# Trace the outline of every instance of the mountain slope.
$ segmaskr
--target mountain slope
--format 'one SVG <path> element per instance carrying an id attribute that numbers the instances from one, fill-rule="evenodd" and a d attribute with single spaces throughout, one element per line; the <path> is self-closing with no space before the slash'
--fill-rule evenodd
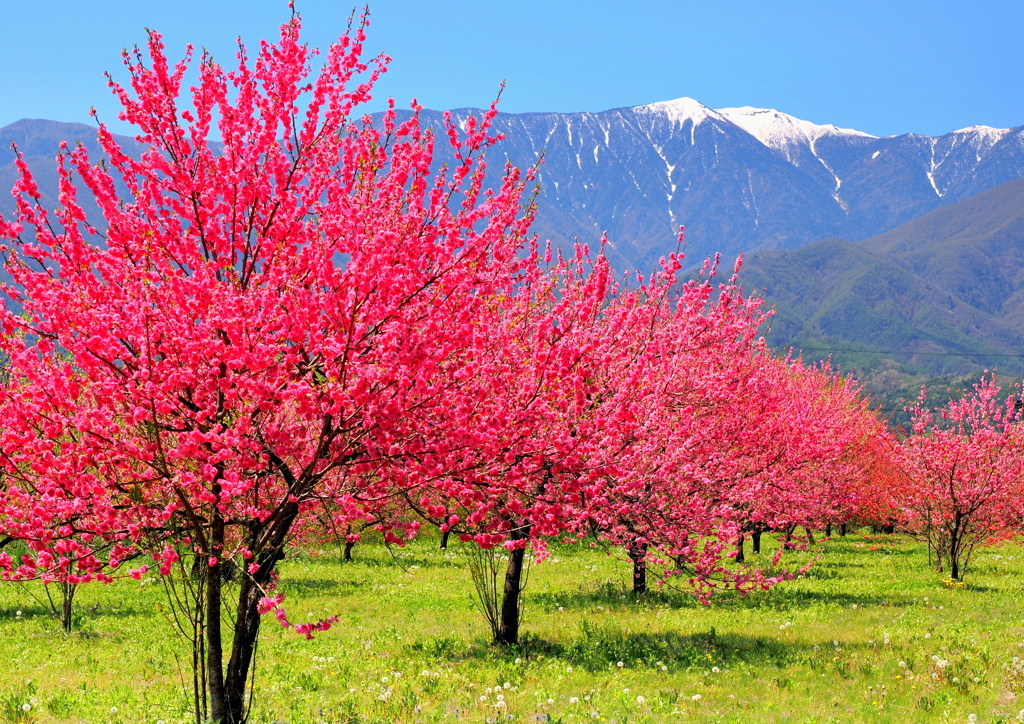
<path id="1" fill-rule="evenodd" d="M 808 357 L 821 358 L 835 350 L 834 358 L 848 369 L 856 369 L 867 382 L 882 373 L 887 386 L 905 383 L 907 379 L 940 374 L 973 375 L 993 366 L 1011 374 L 1024 374 L 1024 332 L 1024 180 L 1015 180 L 932 212 L 877 237 L 856 243 L 831 238 L 796 250 L 755 253 L 748 258 L 740 275 L 746 289 L 765 289 L 765 299 L 778 310 L 767 339 L 775 346 L 806 348 Z"/>
<path id="2" fill-rule="evenodd" d="M 952 204 L 863 243 L 867 249 L 885 255 L 905 268 L 937 284 L 978 309 L 1001 318 L 1018 327 L 1024 325 L 1024 179 L 1017 179 L 982 193 L 967 201 Z"/>

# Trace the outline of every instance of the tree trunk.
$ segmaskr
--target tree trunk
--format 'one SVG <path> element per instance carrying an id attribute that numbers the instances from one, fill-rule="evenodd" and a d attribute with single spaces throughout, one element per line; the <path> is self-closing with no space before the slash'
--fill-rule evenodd
<path id="1" fill-rule="evenodd" d="M 831 522 L 830 522 L 826 524 L 825 535 L 830 538 L 832 535 L 833 530 L 833 526 Z"/>
<path id="2" fill-rule="evenodd" d="M 346 541 L 344 548 L 343 560 L 346 562 L 350 562 L 353 560 L 352 555 L 352 549 L 356 543 L 352 541 Z"/>
<path id="3" fill-rule="evenodd" d="M 792 537 L 796 529 L 796 525 L 791 525 L 786 528 L 783 543 L 783 548 L 786 550 L 791 550 L 793 546 L 792 545 Z"/>
<path id="4" fill-rule="evenodd" d="M 740 533 L 738 537 L 737 544 L 736 553 L 734 557 L 735 562 L 740 563 L 745 562 L 745 554 L 744 549 L 745 537 L 743 533 Z"/>
<path id="5" fill-rule="evenodd" d="M 815 537 L 814 537 L 812 529 L 805 526 L 805 530 L 807 535 L 808 544 L 812 546 L 816 545 Z"/>
<path id="6" fill-rule="evenodd" d="M 519 601 L 522 588 L 522 581 L 525 553 L 525 549 L 518 548 L 510 551 L 503 592 L 499 626 L 495 638 L 495 643 L 503 645 L 510 645 L 518 643 L 520 617 L 520 610 Z"/>
<path id="7" fill-rule="evenodd" d="M 218 560 L 210 569 L 207 576 L 206 609 L 207 669 L 211 721 L 223 724 L 236 724 L 236 720 L 228 717 L 227 698 L 225 688 L 223 665 L 223 647 L 221 627 L 222 584 L 220 563 Z"/>
<path id="8" fill-rule="evenodd" d="M 523 581 L 526 551 L 525 546 L 510 550 L 503 591 L 498 629 L 495 633 L 495 644 L 510 645 L 518 644 L 521 613 L 520 606 L 520 596 L 523 589 Z M 528 540 L 529 536 L 529 526 L 514 529 L 510 533 L 511 540 L 516 541 Z"/>
<path id="9" fill-rule="evenodd" d="M 442 532 L 440 543 L 440 550 L 447 550 L 448 542 L 450 534 L 450 529 Z"/>
<path id="10" fill-rule="evenodd" d="M 756 529 L 751 533 L 752 549 L 753 553 L 759 554 L 761 551 L 761 540 L 762 532 L 760 529 Z"/>
<path id="11" fill-rule="evenodd" d="M 640 545 L 628 549 L 628 554 L 633 563 L 633 594 L 640 595 L 646 593 L 647 589 L 646 555 L 647 549 L 647 545 Z"/>
<path id="12" fill-rule="evenodd" d="M 848 531 L 848 524 L 846 523 L 842 523 L 840 527 L 840 535 L 844 537 L 847 535 Z"/>
<path id="13" fill-rule="evenodd" d="M 228 664 L 228 674 L 226 683 L 227 705 L 228 717 L 224 720 L 225 724 L 241 724 L 245 719 L 245 700 L 246 682 L 257 642 L 261 619 L 258 609 L 258 603 L 263 594 L 250 578 L 246 576 L 241 583 L 235 624 L 231 657 Z"/>
<path id="14" fill-rule="evenodd" d="M 954 531 L 951 533 L 948 554 L 951 578 L 956 581 L 960 581 L 962 577 L 963 573 L 960 559 L 963 553 L 963 538 L 960 534 L 962 517 L 960 513 L 957 512 Z"/>
<path id="15" fill-rule="evenodd" d="M 62 604 L 60 620 L 62 629 L 65 634 L 70 634 L 72 630 L 72 624 L 73 600 L 78 585 L 69 583 L 63 582 L 58 585 L 60 585 L 62 597 Z"/>

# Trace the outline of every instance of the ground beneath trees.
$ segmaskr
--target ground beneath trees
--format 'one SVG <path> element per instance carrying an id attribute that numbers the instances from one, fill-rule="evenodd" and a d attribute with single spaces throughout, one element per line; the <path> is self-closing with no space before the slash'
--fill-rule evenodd
<path id="1" fill-rule="evenodd" d="M 468 570 L 456 543 L 446 554 L 428 537 L 396 551 L 368 542 L 355 546 L 355 561 L 341 566 L 336 551 L 300 555 L 282 564 L 282 586 L 293 623 L 340 614 L 336 627 L 309 642 L 265 618 L 258 662 L 253 722 L 610 722 L 971 722 L 1011 722 L 1024 707 L 1024 608 L 1024 550 L 1012 544 L 979 552 L 968 571 L 966 587 L 946 588 L 942 575 L 929 571 L 923 546 L 897 536 L 852 535 L 826 542 L 820 562 L 804 576 L 743 600 L 728 594 L 707 608 L 674 591 L 655 591 L 639 602 L 625 589 L 632 570 L 622 558 L 588 546 L 553 546 L 550 560 L 533 568 L 525 596 L 527 641 L 507 652 L 489 647 L 485 623 L 472 604 Z M 188 722 L 187 696 L 181 687 L 189 652 L 166 620 L 167 603 L 159 580 L 83 586 L 76 600 L 75 634 L 66 638 L 36 597 L 43 596 L 39 585 L 0 584 L 0 660 L 6 662 L 0 685 L 0 722 Z M 770 561 L 770 545 L 763 554 L 747 556 L 750 562 Z M 795 568 L 809 554 L 800 552 L 787 563 Z"/>

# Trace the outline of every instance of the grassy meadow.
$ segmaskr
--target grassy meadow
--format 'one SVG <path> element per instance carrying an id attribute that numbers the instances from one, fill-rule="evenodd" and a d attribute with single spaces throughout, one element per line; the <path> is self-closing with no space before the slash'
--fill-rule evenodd
<path id="1" fill-rule="evenodd" d="M 806 575 L 745 598 L 723 593 L 710 607 L 671 590 L 657 590 L 636 601 L 627 588 L 632 571 L 622 557 L 588 545 L 553 546 L 549 561 L 532 566 L 525 598 L 524 645 L 504 651 L 488 645 L 489 631 L 472 601 L 469 574 L 457 541 L 444 553 L 429 536 L 392 551 L 371 542 L 355 546 L 355 561 L 342 565 L 335 550 L 297 555 L 281 565 L 281 581 L 293 623 L 339 614 L 340 622 L 310 642 L 265 617 L 258 655 L 253 722 L 298 724 L 318 722 L 674 722 L 1012 722 L 1024 719 L 1024 550 L 1010 544 L 976 553 L 965 586 L 950 588 L 928 566 L 923 545 L 901 537 L 862 533 L 826 541 L 820 560 Z M 83 586 L 76 599 L 75 633 L 66 638 L 40 601 L 40 585 L 0 584 L 0 722 L 188 722 L 188 648 L 174 635 L 161 582 L 151 578 Z M 785 562 L 793 568 L 810 554 L 798 552 Z M 748 554 L 748 561 L 770 560 L 770 544 L 760 556 Z"/>

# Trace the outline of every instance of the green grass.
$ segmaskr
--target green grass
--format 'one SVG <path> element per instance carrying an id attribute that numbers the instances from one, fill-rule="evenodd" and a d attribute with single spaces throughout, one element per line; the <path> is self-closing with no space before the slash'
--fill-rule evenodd
<path id="1" fill-rule="evenodd" d="M 828 542 L 822 558 L 807 575 L 743 599 L 726 593 L 708 608 L 675 591 L 656 591 L 637 602 L 625 588 L 632 571 L 623 560 L 587 546 L 554 547 L 549 561 L 533 567 L 527 591 L 524 645 L 505 651 L 489 646 L 484 622 L 471 603 L 468 572 L 456 545 L 446 554 L 429 537 L 393 553 L 378 545 L 359 544 L 354 562 L 341 566 L 334 551 L 296 557 L 283 564 L 281 579 L 290 618 L 294 623 L 339 613 L 340 622 L 312 642 L 285 630 L 267 616 L 261 637 L 253 722 L 618 722 L 968 722 L 1012 722 L 1024 705 L 1024 661 L 1023 596 L 1024 552 L 1011 545 L 979 552 L 964 589 L 946 589 L 941 575 L 928 570 L 923 546 L 899 537 L 854 535 Z M 189 719 L 182 678 L 188 654 L 159 610 L 167 606 L 159 583 L 128 581 L 83 587 L 76 600 L 76 633 L 64 638 L 45 608 L 32 599 L 39 588 L 0 584 L 0 722 L 183 722 Z"/>

